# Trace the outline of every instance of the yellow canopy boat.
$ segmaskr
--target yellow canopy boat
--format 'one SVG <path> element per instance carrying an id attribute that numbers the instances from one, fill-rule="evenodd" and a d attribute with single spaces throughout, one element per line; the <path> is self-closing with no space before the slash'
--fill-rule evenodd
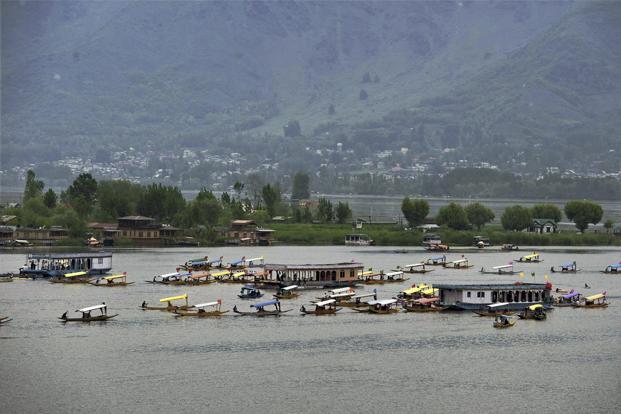
<path id="1" fill-rule="evenodd" d="M 187 310 L 190 306 L 188 302 L 188 294 L 179 295 L 163 298 L 158 301 L 161 303 L 167 303 L 167 306 L 149 306 L 145 300 L 141 305 L 141 309 L 146 310 L 156 310 L 173 312 L 176 310 Z M 185 305 L 173 305 L 172 302 L 179 300 L 185 300 Z"/>
<path id="2" fill-rule="evenodd" d="M 127 282 L 126 277 L 126 271 L 122 274 L 118 274 L 96 279 L 95 282 L 90 282 L 91 285 L 95 286 L 104 287 L 108 287 L 125 286 L 135 283 L 133 282 Z M 101 280 L 105 281 L 105 283 L 100 283 Z"/>

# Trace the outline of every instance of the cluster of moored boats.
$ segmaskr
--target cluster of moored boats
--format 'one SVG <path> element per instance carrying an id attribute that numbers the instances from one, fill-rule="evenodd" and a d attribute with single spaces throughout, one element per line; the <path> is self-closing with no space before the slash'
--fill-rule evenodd
<path id="1" fill-rule="evenodd" d="M 174 272 L 155 276 L 145 282 L 165 285 L 186 286 L 208 285 L 212 283 L 243 283 L 237 298 L 255 300 L 263 298 L 265 289 L 275 289 L 271 299 L 253 303 L 246 309 L 232 308 L 232 313 L 239 316 L 276 316 L 293 311 L 281 307 L 281 301 L 298 298 L 308 289 L 332 287 L 321 296 L 315 296 L 299 309 L 301 315 L 333 315 L 345 308 L 357 313 L 390 314 L 401 312 L 440 312 L 450 310 L 472 310 L 476 315 L 495 317 L 493 327 L 504 328 L 514 326 L 517 319 L 545 320 L 548 311 L 555 307 L 604 308 L 608 306 L 606 292 L 585 296 L 575 290 L 565 291 L 557 288 L 553 298 L 551 284 L 526 284 L 522 283 L 482 285 L 436 285 L 419 283 L 400 291 L 394 297 L 378 298 L 376 289 L 371 293 L 356 292 L 356 285 L 373 285 L 391 283 L 405 283 L 405 273 L 429 273 L 431 266 L 440 266 L 444 269 L 467 269 L 473 267 L 464 255 L 450 262 L 445 255 L 429 258 L 417 263 L 400 266 L 387 273 L 364 269 L 354 262 L 329 265 L 303 265 L 295 266 L 275 265 L 267 272 L 263 257 L 248 259 L 244 257 L 224 265 L 222 257 L 212 260 L 207 257 L 187 261 Z M 145 300 L 139 309 L 168 312 L 177 317 L 219 317 L 231 312 L 223 307 L 222 299 L 190 305 L 188 293 L 159 299 L 159 304 L 151 305 Z M 49 278 L 51 283 L 81 283 L 103 287 L 129 286 L 126 273 L 94 277 L 86 270 L 61 273 Z M 117 316 L 108 314 L 106 303 L 75 310 L 81 317 L 68 317 L 66 312 L 59 318 L 63 322 L 85 322 L 106 321 Z M 524 273 L 513 269 L 513 262 L 489 270 L 481 269 L 482 273 L 513 275 Z M 574 261 L 550 268 L 552 272 L 573 273 L 580 271 Z M 543 260 L 534 252 L 515 260 L 521 263 L 538 263 Z M 621 273 L 621 262 L 606 267 L 604 273 Z M 309 275 L 316 278 L 318 285 L 307 285 Z M 337 287 L 338 278 L 346 278 L 347 286 Z M 0 317 L 0 324 L 9 321 L 9 317 Z M 338 277 L 336 270 L 322 269 L 341 269 Z"/>

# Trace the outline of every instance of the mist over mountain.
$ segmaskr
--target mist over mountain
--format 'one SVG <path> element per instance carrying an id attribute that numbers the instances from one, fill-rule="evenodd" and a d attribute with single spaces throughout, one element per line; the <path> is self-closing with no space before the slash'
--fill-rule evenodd
<path id="1" fill-rule="evenodd" d="M 513 2 L 509 1 L 385 2 L 82 2 L 2 1 L 2 170 L 28 163 L 55 162 L 68 156 L 104 162 L 131 148 L 151 157 L 126 176 L 151 177 L 162 169 L 172 181 L 183 181 L 188 175 L 215 181 L 221 172 L 203 158 L 179 171 L 156 155 L 162 151 L 220 154 L 242 153 L 244 167 L 235 167 L 235 175 L 257 169 L 268 160 L 273 174 L 289 174 L 300 168 L 314 173 L 323 164 L 342 172 L 369 160 L 376 169 L 410 165 L 423 160 L 487 162 L 512 171 L 539 171 L 547 167 L 619 171 L 621 108 L 619 73 L 621 65 L 621 2 Z M 300 122 L 301 134 L 283 137 L 283 127 L 293 120 Z M 378 167 L 373 154 L 388 150 L 396 152 Z M 326 154 L 326 149 L 335 150 L 337 141 L 345 154 Z"/>

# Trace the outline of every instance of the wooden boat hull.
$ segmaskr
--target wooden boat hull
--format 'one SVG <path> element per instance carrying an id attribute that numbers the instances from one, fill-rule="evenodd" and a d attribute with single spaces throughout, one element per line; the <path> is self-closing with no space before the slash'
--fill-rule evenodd
<path id="1" fill-rule="evenodd" d="M 315 315 L 319 316 L 322 315 L 333 315 L 337 312 L 343 308 L 332 308 L 334 309 L 314 310 L 304 310 L 300 309 L 301 314 L 311 315 Z"/>
<path id="2" fill-rule="evenodd" d="M 515 311 L 506 310 L 500 311 L 491 311 L 493 312 L 485 311 L 481 311 L 473 310 L 473 312 L 479 316 L 484 317 L 494 317 L 498 315 L 515 315 Z"/>
<path id="3" fill-rule="evenodd" d="M 274 294 L 273 297 L 279 299 L 279 300 L 294 299 L 300 296 L 299 292 L 294 294 L 288 295 L 284 295 Z"/>
<path id="4" fill-rule="evenodd" d="M 595 304 L 577 304 L 573 305 L 573 307 L 580 308 L 604 308 L 608 307 L 608 303 L 606 302 L 607 303 Z"/>
<path id="5" fill-rule="evenodd" d="M 440 312 L 445 310 L 448 309 L 448 306 L 420 306 L 418 307 L 414 306 L 404 306 L 403 309 L 407 312 L 420 312 L 418 313 L 427 312 Z"/>
<path id="6" fill-rule="evenodd" d="M 140 309 L 145 310 L 153 310 L 160 311 L 173 312 L 177 310 L 186 310 L 192 306 L 190 305 L 182 305 L 180 306 L 170 306 L 162 307 L 152 306 L 148 306 L 140 307 Z"/>
<path id="7" fill-rule="evenodd" d="M 546 314 L 530 315 L 518 314 L 518 317 L 521 319 L 528 319 L 541 321 L 547 319 L 547 315 Z"/>
<path id="8" fill-rule="evenodd" d="M 461 266 L 444 266 L 445 269 L 460 270 L 470 269 L 471 268 L 475 266 L 473 265 L 465 265 Z"/>
<path id="9" fill-rule="evenodd" d="M 187 282 L 183 281 L 177 281 L 165 282 L 161 281 L 145 280 L 146 283 L 156 284 L 165 285 L 187 285 Z"/>
<path id="10" fill-rule="evenodd" d="M 64 323 L 65 322 L 97 322 L 106 321 L 115 317 L 119 315 L 117 314 L 113 314 L 115 315 L 101 315 L 88 318 L 63 318 L 59 317 L 60 321 Z"/>
<path id="11" fill-rule="evenodd" d="M 91 279 L 77 279 L 73 280 L 51 279 L 49 281 L 50 283 L 69 284 L 87 284 L 91 282 Z"/>
<path id="12" fill-rule="evenodd" d="M 261 317 L 274 316 L 278 316 L 284 313 L 291 311 L 291 309 L 286 310 L 282 311 L 263 311 L 247 312 L 239 311 L 234 309 L 233 311 L 237 314 L 241 316 L 248 316 Z"/>
<path id="13" fill-rule="evenodd" d="M 423 274 L 428 273 L 433 271 L 433 269 L 415 270 L 396 269 L 393 269 L 393 271 L 396 271 L 411 274 Z"/>
<path id="14" fill-rule="evenodd" d="M 483 274 L 502 275 L 515 275 L 521 273 L 518 271 L 505 272 L 501 272 L 495 271 L 497 272 L 491 271 L 480 271 L 479 273 Z"/>
<path id="15" fill-rule="evenodd" d="M 545 260 L 523 260 L 517 259 L 519 260 L 514 260 L 515 262 L 524 263 L 540 263 L 544 261 Z"/>
<path id="16" fill-rule="evenodd" d="M 2 324 L 10 321 L 11 320 L 13 319 L 9 317 L 0 317 L 0 324 Z"/>
<path id="17" fill-rule="evenodd" d="M 550 270 L 550 272 L 555 273 L 577 273 L 581 270 L 578 269 L 574 270 L 555 270 L 553 266 Z"/>
<path id="18" fill-rule="evenodd" d="M 367 285 L 378 285 L 394 283 L 401 283 L 409 280 L 409 278 L 406 278 L 402 279 L 393 279 L 373 280 L 359 280 L 358 283 L 361 283 Z"/>
<path id="19" fill-rule="evenodd" d="M 400 312 L 401 311 L 397 308 L 392 308 L 388 310 L 379 310 L 366 308 L 362 309 L 358 308 L 351 308 L 355 311 L 362 313 L 383 314 L 392 314 Z"/>
<path id="20" fill-rule="evenodd" d="M 95 283 L 91 282 L 90 284 L 94 286 L 101 287 L 121 287 L 130 285 L 136 283 L 134 282 L 127 282 L 107 283 Z"/>
<path id="21" fill-rule="evenodd" d="M 206 312 L 184 311 L 175 311 L 175 316 L 182 317 L 218 317 L 223 315 L 229 312 L 228 310 L 226 311 L 214 311 Z"/>
<path id="22" fill-rule="evenodd" d="M 507 324 L 499 322 L 493 322 L 493 327 L 499 329 L 509 328 L 514 326 L 516 324 L 516 320 L 512 320 L 507 323 Z"/>
<path id="23" fill-rule="evenodd" d="M 259 294 L 261 295 L 251 295 L 253 296 L 245 295 L 236 295 L 241 299 L 256 299 L 260 298 L 264 296 L 264 294 Z"/>

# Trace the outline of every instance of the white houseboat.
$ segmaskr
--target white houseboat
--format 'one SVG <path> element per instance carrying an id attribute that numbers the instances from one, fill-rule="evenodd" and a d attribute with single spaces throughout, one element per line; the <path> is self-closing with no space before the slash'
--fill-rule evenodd
<path id="1" fill-rule="evenodd" d="M 88 252 L 84 253 L 60 253 L 28 254 L 25 265 L 20 270 L 20 274 L 33 277 L 56 277 L 69 273 L 81 271 L 86 272 L 90 275 L 95 275 L 104 274 L 110 271 L 112 267 L 112 253 L 106 252 Z"/>
<path id="2" fill-rule="evenodd" d="M 490 305 L 496 303 L 507 303 L 507 309 L 520 310 L 534 304 L 542 304 L 549 307 L 553 301 L 551 294 L 552 285 L 549 283 L 544 284 L 534 283 L 500 283 L 498 284 L 434 284 L 434 288 L 439 290 L 440 302 L 442 306 L 448 306 L 453 310 L 485 310 Z"/>
<path id="3" fill-rule="evenodd" d="M 369 238 L 368 234 L 346 234 L 345 237 L 345 245 L 350 246 L 371 246 L 375 244 L 375 241 Z"/>
<path id="4" fill-rule="evenodd" d="M 358 281 L 358 274 L 363 271 L 363 264 L 356 262 L 345 262 L 347 263 L 323 264 L 265 264 L 265 271 L 261 277 L 265 288 L 265 282 L 270 283 L 276 283 L 280 285 L 298 285 L 302 288 L 329 288 L 351 286 Z"/>

